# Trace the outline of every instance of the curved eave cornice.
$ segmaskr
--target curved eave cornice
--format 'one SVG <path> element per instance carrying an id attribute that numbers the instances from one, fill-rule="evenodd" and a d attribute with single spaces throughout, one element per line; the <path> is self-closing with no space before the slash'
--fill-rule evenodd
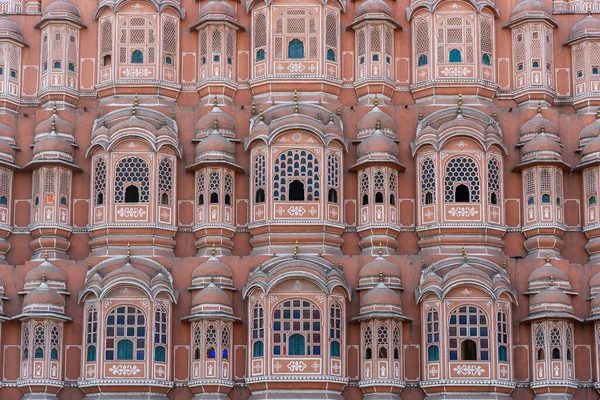
<path id="1" fill-rule="evenodd" d="M 536 312 L 531 314 L 527 317 L 522 319 L 521 322 L 528 322 L 536 320 L 545 319 L 567 319 L 574 320 L 583 323 L 584 319 L 578 317 L 571 313 L 554 311 L 543 311 L 541 312 Z"/>
<path id="2" fill-rule="evenodd" d="M 208 159 L 210 160 L 205 160 L 196 162 L 186 167 L 186 172 L 192 172 L 197 170 L 201 168 L 212 167 L 221 167 L 221 166 L 229 168 L 237 172 L 244 174 L 245 172 L 244 168 L 235 163 L 231 161 L 223 160 L 212 160 Z"/>
<path id="3" fill-rule="evenodd" d="M 0 166 L 2 166 L 10 169 L 14 171 L 19 171 L 23 169 L 17 165 L 13 163 L 11 163 L 5 160 L 0 159 Z"/>
<path id="4" fill-rule="evenodd" d="M 595 167 L 600 165 L 600 157 L 596 157 L 582 162 L 576 166 L 571 169 L 571 172 L 575 172 L 580 171 L 587 168 Z"/>
<path id="5" fill-rule="evenodd" d="M 412 3 L 417 3 L 406 8 L 407 19 L 410 21 L 415 15 L 419 10 L 424 9 L 428 10 L 432 14 L 438 6 L 445 1 L 450 1 L 448 0 L 413 0 Z M 480 13 L 486 8 L 492 11 L 493 15 L 497 18 L 500 18 L 500 11 L 496 6 L 494 1 L 490 0 L 464 0 L 465 3 L 469 3 L 474 9 L 476 11 Z"/>
<path id="6" fill-rule="evenodd" d="M 564 46 L 571 46 L 580 42 L 589 40 L 592 41 L 599 41 L 600 39 L 600 32 L 595 33 L 591 32 L 586 32 L 576 37 L 572 38 L 571 38 L 563 43 Z"/>
<path id="7" fill-rule="evenodd" d="M 522 162 L 515 166 L 512 170 L 514 172 L 519 172 L 527 168 L 532 167 L 539 165 L 550 166 L 554 166 L 559 168 L 565 171 L 569 171 L 573 168 L 568 164 L 562 160 L 542 159 L 536 159 L 528 161 Z"/>
<path id="8" fill-rule="evenodd" d="M 8 34 L 10 35 L 0 35 L 0 42 L 9 42 L 14 44 L 20 47 L 29 47 L 29 45 L 23 40 L 25 39 L 20 38 L 15 35 Z"/>
<path id="9" fill-rule="evenodd" d="M 175 138 L 163 136 L 157 138 L 155 134 L 142 129 L 134 128 L 125 128 L 107 137 L 103 135 L 93 139 L 85 154 L 88 159 L 92 152 L 97 146 L 102 148 L 106 152 L 111 150 L 122 140 L 133 139 L 142 140 L 147 143 L 154 152 L 159 152 L 162 147 L 167 146 L 175 150 L 176 155 L 179 159 L 183 157 L 183 151 L 182 147 Z"/>
<path id="10" fill-rule="evenodd" d="M 42 18 L 38 23 L 33 26 L 37 29 L 42 29 L 47 25 L 53 23 L 66 23 L 76 27 L 80 29 L 87 29 L 87 27 L 80 19 L 78 20 L 74 18 L 68 17 L 54 17 L 50 18 Z"/>
<path id="11" fill-rule="evenodd" d="M 216 319 L 232 321 L 232 322 L 241 321 L 241 318 L 237 317 L 232 314 L 221 312 L 198 312 L 181 318 L 182 321 L 189 321 L 191 322 L 199 320 L 209 319 L 213 320 Z"/>
<path id="12" fill-rule="evenodd" d="M 441 287 L 436 285 L 431 285 L 422 290 L 420 287 L 415 290 L 415 295 L 416 303 L 419 304 L 427 294 L 431 293 L 436 295 L 440 299 L 445 299 L 450 291 L 458 287 L 467 286 L 477 288 L 484 292 L 492 299 L 496 301 L 500 299 L 502 294 L 507 293 L 514 304 L 518 305 L 516 294 L 508 288 L 468 277 L 464 277 L 463 279 L 453 280 L 449 282 L 444 282 Z"/>
<path id="13" fill-rule="evenodd" d="M 39 160 L 35 160 L 31 161 L 25 165 L 22 169 L 24 171 L 30 171 L 38 167 L 45 166 L 62 166 L 68 168 L 74 172 L 83 172 L 83 169 L 74 163 L 63 160 L 57 159 L 41 159 Z"/>
<path id="14" fill-rule="evenodd" d="M 27 312 L 21 313 L 9 319 L 12 320 L 19 320 L 43 318 L 48 318 L 65 321 L 66 322 L 71 322 L 72 320 L 71 318 L 63 314 L 53 312 L 45 311 L 46 312 L 40 311 L 35 311 L 31 312 Z"/>
<path id="15" fill-rule="evenodd" d="M 247 137 L 244 140 L 244 150 L 247 151 L 252 144 L 257 141 L 263 141 L 268 146 L 274 145 L 274 140 L 279 134 L 289 130 L 296 129 L 303 130 L 314 134 L 320 138 L 323 145 L 327 147 L 331 142 L 336 141 L 340 142 L 344 150 L 348 153 L 348 140 L 332 134 L 325 134 L 320 130 L 308 125 L 290 125 L 288 126 L 283 126 L 270 132 L 269 135 L 263 135 Z"/>
<path id="16" fill-rule="evenodd" d="M 396 29 L 403 30 L 403 27 L 392 17 L 386 14 L 382 13 L 368 13 L 356 19 L 350 24 L 347 26 L 346 30 L 351 30 L 360 28 L 363 24 L 374 23 L 382 22 L 392 26 Z"/>
<path id="17" fill-rule="evenodd" d="M 386 166 L 398 170 L 399 172 L 403 172 L 406 170 L 406 166 L 396 160 L 391 159 L 387 160 L 378 160 L 376 159 L 372 160 L 366 159 L 368 160 L 360 161 L 349 168 L 349 172 L 355 172 L 362 169 L 373 166 Z"/>
<path id="18" fill-rule="evenodd" d="M 531 15 L 527 15 L 521 16 L 511 21 L 503 27 L 511 29 L 520 25 L 530 22 L 535 23 L 544 22 L 554 28 L 558 28 L 558 24 L 550 17 L 537 14 L 533 14 Z"/>
<path id="19" fill-rule="evenodd" d="M 346 0 L 320 0 L 321 5 L 329 5 L 330 2 L 336 5 L 340 8 L 342 13 L 346 13 Z M 258 4 L 263 3 L 263 0 L 246 0 L 245 5 L 247 14 L 254 6 Z M 264 3 L 268 6 L 272 5 L 276 0 L 264 0 Z"/>
<path id="20" fill-rule="evenodd" d="M 157 12 L 161 13 L 168 8 L 175 10 L 179 18 L 182 20 L 184 19 L 186 14 L 186 10 L 179 5 L 179 1 L 173 0 L 145 0 L 145 2 L 152 4 L 155 8 Z M 108 9 L 114 13 L 119 11 L 124 4 L 131 0 L 102 0 L 98 6 L 93 13 L 93 19 L 97 20 L 104 9 Z"/>
<path id="21" fill-rule="evenodd" d="M 232 18 L 227 16 L 221 16 L 210 14 L 199 18 L 196 23 L 189 28 L 189 32 L 194 32 L 200 29 L 206 25 L 222 25 L 224 24 L 229 26 L 236 30 L 238 30 L 242 32 L 246 31 L 245 27 Z"/>
<path id="22" fill-rule="evenodd" d="M 370 311 L 372 312 L 362 313 L 356 317 L 353 318 L 349 321 L 354 322 L 359 322 L 364 320 L 379 319 L 392 319 L 404 321 L 412 321 L 413 319 L 406 316 L 402 312 L 398 312 L 380 311 L 382 312 L 374 311 Z"/>

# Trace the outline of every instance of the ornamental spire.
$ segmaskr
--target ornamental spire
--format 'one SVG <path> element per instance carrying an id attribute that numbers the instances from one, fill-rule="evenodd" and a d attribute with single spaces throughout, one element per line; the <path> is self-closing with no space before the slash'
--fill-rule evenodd
<path id="1" fill-rule="evenodd" d="M 137 112 L 137 107 L 139 103 L 138 100 L 138 95 L 136 94 L 134 98 L 134 100 L 132 108 L 132 116 L 136 116 Z"/>
<path id="2" fill-rule="evenodd" d="M 550 257 L 549 252 L 546 252 L 545 258 L 545 262 L 548 263 L 550 263 Z"/>
<path id="3" fill-rule="evenodd" d="M 465 263 L 468 261 L 468 257 L 466 249 L 463 246 L 462 248 L 462 253 L 463 259 Z"/>
<path id="4" fill-rule="evenodd" d="M 461 115 L 463 111 L 462 110 L 463 101 L 462 97 L 462 93 L 459 93 L 458 100 L 458 107 L 457 111 L 458 115 Z"/>
<path id="5" fill-rule="evenodd" d="M 379 282 L 383 282 L 383 273 L 380 269 L 379 274 Z"/>
<path id="6" fill-rule="evenodd" d="M 216 256 L 216 246 L 214 242 L 213 243 L 211 252 L 211 256 L 214 257 Z"/>
<path id="7" fill-rule="evenodd" d="M 131 249 L 129 241 L 127 244 L 127 253 L 126 251 L 127 262 L 129 262 L 131 257 Z"/>
<path id="8" fill-rule="evenodd" d="M 298 243 L 297 239 L 294 246 L 294 250 L 293 253 L 294 259 L 297 259 L 299 246 Z"/>
<path id="9" fill-rule="evenodd" d="M 383 247 L 381 242 L 379 243 L 378 254 L 381 258 L 383 254 Z"/>
<path id="10" fill-rule="evenodd" d="M 45 249 L 44 254 L 44 260 L 47 261 L 48 261 L 48 251 L 49 250 Z"/>
<path id="11" fill-rule="evenodd" d="M 46 277 L 46 273 L 44 269 L 42 272 L 42 276 L 41 279 L 43 283 L 46 283 L 47 279 Z"/>

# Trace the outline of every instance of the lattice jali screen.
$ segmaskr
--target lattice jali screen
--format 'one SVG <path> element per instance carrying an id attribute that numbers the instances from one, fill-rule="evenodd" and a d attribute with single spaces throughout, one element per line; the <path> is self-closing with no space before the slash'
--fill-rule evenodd
<path id="1" fill-rule="evenodd" d="M 0 13 L 22 13 L 23 11 L 23 0 L 0 0 Z"/>
<path id="2" fill-rule="evenodd" d="M 301 41 L 305 50 L 302 59 L 317 59 L 319 52 L 319 40 L 318 15 L 308 9 L 296 8 L 291 9 L 287 8 L 280 12 L 275 18 L 276 26 L 274 39 L 275 41 L 275 59 L 280 59 L 299 58 L 289 56 L 287 46 L 293 39 Z"/>
<path id="3" fill-rule="evenodd" d="M 436 202 L 436 173 L 435 164 L 432 158 L 428 157 L 422 160 L 421 165 L 421 198 L 422 204 L 427 204 L 427 195 L 430 195 L 432 204 Z"/>
<path id="4" fill-rule="evenodd" d="M 586 197 L 594 195 L 597 195 L 597 172 L 596 168 L 585 169 L 584 178 L 584 182 L 586 193 Z"/>
<path id="5" fill-rule="evenodd" d="M 474 24 L 467 16 L 449 16 L 444 18 L 440 18 L 436 25 L 437 37 L 437 63 L 442 64 L 451 62 L 456 63 L 474 63 Z M 460 58 L 455 57 L 451 60 L 450 56 L 452 51 L 460 51 Z"/>
<path id="6" fill-rule="evenodd" d="M 263 61 L 256 58 L 257 50 L 262 50 L 266 53 L 267 39 L 267 25 L 266 10 L 262 9 L 263 10 L 254 11 L 253 18 L 253 30 L 254 52 L 256 61 Z"/>
<path id="7" fill-rule="evenodd" d="M 94 205 L 103 205 L 106 198 L 106 163 L 104 157 L 99 157 L 94 159 Z"/>
<path id="8" fill-rule="evenodd" d="M 451 159 L 446 166 L 445 185 L 445 202 L 455 202 L 455 189 L 457 185 L 462 184 L 466 185 L 469 189 L 470 198 L 470 202 L 480 202 L 480 181 L 477 162 L 469 157 L 456 157 Z"/>
<path id="9" fill-rule="evenodd" d="M 289 190 L 290 184 L 294 181 L 299 181 L 303 183 L 305 195 L 304 198 L 309 201 L 319 200 L 321 191 L 320 173 L 318 160 L 313 153 L 305 150 L 289 150 L 280 154 L 275 161 L 274 170 L 273 196 L 276 201 L 284 201 L 289 200 Z"/>
<path id="10" fill-rule="evenodd" d="M 125 18 L 121 21 L 119 43 L 120 63 L 125 64 L 153 64 L 156 60 L 156 47 L 157 43 L 156 36 L 156 25 L 152 18 L 139 16 Z M 133 53 L 135 50 L 141 51 L 143 55 L 143 62 L 136 62 Z"/>
<path id="11" fill-rule="evenodd" d="M 144 203 L 149 202 L 150 182 L 150 169 L 148 163 L 144 160 L 138 157 L 125 157 L 118 162 L 115 170 L 114 187 L 115 195 L 114 195 L 116 203 L 125 203 L 125 191 L 127 186 L 133 185 L 138 187 L 139 195 L 139 202 Z"/>
<path id="12" fill-rule="evenodd" d="M 500 167 L 499 163 L 495 158 L 491 158 L 488 162 L 488 183 L 488 202 L 492 204 L 492 194 L 495 194 L 496 198 L 496 204 L 500 204 L 501 199 L 500 196 L 501 179 L 500 176 Z"/>

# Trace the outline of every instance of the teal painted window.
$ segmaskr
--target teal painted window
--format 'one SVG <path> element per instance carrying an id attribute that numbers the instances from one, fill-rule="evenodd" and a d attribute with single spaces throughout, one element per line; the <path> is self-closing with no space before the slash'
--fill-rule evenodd
<path id="1" fill-rule="evenodd" d="M 303 59 L 304 57 L 304 44 L 301 40 L 297 39 L 292 39 L 288 44 L 288 58 L 291 59 Z"/>
<path id="2" fill-rule="evenodd" d="M 456 49 L 452 49 L 449 53 L 449 62 L 452 63 L 461 63 L 462 61 L 462 55 L 460 50 Z"/>
<path id="3" fill-rule="evenodd" d="M 294 334 L 289 337 L 289 355 L 301 355 L 301 356 L 305 355 L 305 337 L 299 334 Z"/>
<path id="4" fill-rule="evenodd" d="M 253 344 L 253 357 L 263 357 L 264 355 L 264 344 L 262 341 L 258 341 Z"/>
<path id="5" fill-rule="evenodd" d="M 134 348 L 132 340 L 124 339 L 120 341 L 119 341 L 117 345 L 117 360 L 133 360 L 133 354 Z"/>
<path id="6" fill-rule="evenodd" d="M 142 64 L 144 61 L 144 56 L 142 51 L 140 50 L 134 50 L 131 55 L 131 63 L 136 64 Z"/>
<path id="7" fill-rule="evenodd" d="M 418 65 L 419 67 L 428 65 L 428 56 L 424 54 L 423 54 L 418 57 Z"/>
<path id="8" fill-rule="evenodd" d="M 89 362 L 95 362 L 96 360 L 96 355 L 97 351 L 96 350 L 96 346 L 92 346 L 94 345 L 87 347 L 87 353 L 86 360 Z"/>
<path id="9" fill-rule="evenodd" d="M 340 357 L 341 355 L 340 343 L 337 341 L 332 341 L 330 344 L 330 356 L 333 357 Z"/>
<path id="10" fill-rule="evenodd" d="M 154 361 L 159 362 L 165 362 L 166 360 L 166 351 L 165 347 L 161 346 L 157 346 L 156 348 L 155 346 L 155 352 Z"/>

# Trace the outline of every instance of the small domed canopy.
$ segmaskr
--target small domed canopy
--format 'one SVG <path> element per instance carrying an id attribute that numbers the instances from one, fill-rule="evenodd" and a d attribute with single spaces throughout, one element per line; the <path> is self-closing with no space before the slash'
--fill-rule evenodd
<path id="1" fill-rule="evenodd" d="M 359 120 L 356 126 L 357 135 L 358 139 L 364 138 L 374 133 L 379 128 L 383 134 L 392 138 L 396 138 L 396 123 L 393 118 L 381 110 L 379 106 L 376 103 L 373 108 L 362 117 Z"/>
<path id="2" fill-rule="evenodd" d="M 36 26 L 36 28 L 41 28 L 46 22 L 53 21 L 68 21 L 76 24 L 84 28 L 81 17 L 80 11 L 76 5 L 67 0 L 55 0 L 55 1 L 47 5 L 43 11 L 43 15 L 41 21 Z"/>
<path id="3" fill-rule="evenodd" d="M 216 318 L 230 320 L 238 319 L 233 315 L 232 300 L 225 292 L 213 283 L 209 283 L 205 288 L 201 290 L 193 297 L 192 302 L 191 315 L 184 318 L 192 320 L 204 318 Z"/>
<path id="4" fill-rule="evenodd" d="M 538 292 L 530 301 L 529 308 L 529 316 L 522 321 L 528 321 L 546 318 L 567 318 L 581 320 L 575 316 L 570 297 L 555 285 Z"/>
<path id="5" fill-rule="evenodd" d="M 10 145 L 8 142 L 1 138 L 0 139 L 0 165 L 7 167 L 14 170 L 18 170 L 20 169 L 15 163 L 15 147 Z"/>
<path id="6" fill-rule="evenodd" d="M 37 124 L 34 130 L 34 144 L 41 140 L 43 138 L 48 136 L 54 131 L 58 136 L 63 138 L 74 146 L 77 146 L 74 135 L 75 131 L 73 125 L 69 122 L 57 115 L 56 106 L 53 106 L 53 115 Z"/>
<path id="7" fill-rule="evenodd" d="M 236 132 L 236 122 L 229 114 L 225 112 L 216 104 L 215 104 L 211 111 L 200 118 L 196 124 L 196 135 L 194 141 L 199 141 L 203 138 L 209 135 L 216 129 L 221 135 L 226 137 L 235 138 Z"/>
<path id="8" fill-rule="evenodd" d="M 583 148 L 581 152 L 581 162 L 573 169 L 576 171 L 596 165 L 600 164 L 600 136 L 588 142 Z"/>
<path id="9" fill-rule="evenodd" d="M 233 289 L 233 274 L 231 268 L 221 261 L 215 256 L 211 256 L 210 258 L 197 266 L 194 270 L 192 276 L 192 288 L 202 288 L 212 282 L 222 288 Z"/>
<path id="10" fill-rule="evenodd" d="M 525 294 L 534 294 L 538 293 L 542 290 L 555 285 L 560 289 L 566 292 L 571 292 L 571 286 L 568 274 L 551 263 L 547 255 L 546 263 L 541 267 L 534 269 L 528 277 L 528 290 Z"/>
<path id="11" fill-rule="evenodd" d="M 0 39 L 4 39 L 13 40 L 23 45 L 26 45 L 24 41 L 22 29 L 21 29 L 20 25 L 4 16 L 0 18 Z"/>
<path id="12" fill-rule="evenodd" d="M 600 295 L 597 294 L 592 298 L 591 303 L 591 314 L 590 318 L 586 319 L 586 321 L 595 321 L 600 320 Z"/>
<path id="13" fill-rule="evenodd" d="M 403 172 L 405 170 L 405 166 L 398 162 L 399 149 L 397 144 L 390 138 L 382 133 L 380 129 L 377 128 L 375 132 L 360 143 L 357 149 L 357 153 L 358 159 L 356 164 L 349 169 L 352 171 L 363 168 L 360 167 L 375 164 L 379 166 L 389 166 Z M 379 122 L 376 126 L 379 128 Z"/>
<path id="14" fill-rule="evenodd" d="M 538 111 L 536 115 L 521 126 L 520 133 L 519 146 L 524 145 L 528 141 L 536 137 L 539 133 L 544 132 L 550 136 L 550 137 L 558 142 L 560 142 L 559 130 L 556 124 L 543 116 L 541 112 L 541 106 L 538 105 Z"/>
<path id="15" fill-rule="evenodd" d="M 27 272 L 24 278 L 24 288 L 22 294 L 28 293 L 35 289 L 45 280 L 48 286 L 62 294 L 68 294 L 66 289 L 67 275 L 62 269 L 45 259 L 43 262 Z"/>
<path id="16" fill-rule="evenodd" d="M 378 318 L 382 318 L 409 319 L 403 315 L 401 305 L 401 296 L 395 291 L 389 288 L 382 282 L 365 293 L 360 301 L 360 315 L 352 320 L 360 320 Z"/>
<path id="17" fill-rule="evenodd" d="M 542 0 L 520 0 L 512 10 L 511 13 L 509 26 L 513 26 L 521 22 L 532 20 L 545 20 L 549 22 L 554 26 L 557 26 L 552 19 L 552 12 Z"/>
<path id="18" fill-rule="evenodd" d="M 519 171 L 532 165 L 545 164 L 555 165 L 567 170 L 571 167 L 562 160 L 562 149 L 560 143 L 553 139 L 547 133 L 542 132 L 541 134 L 537 134 L 533 139 L 526 142 L 522 149 L 521 161 L 513 171 Z"/>
<path id="19" fill-rule="evenodd" d="M 590 298 L 595 296 L 600 293 L 600 272 L 599 272 L 595 274 L 594 274 L 590 280 L 589 282 L 590 290 Z"/>
<path id="20" fill-rule="evenodd" d="M 349 27 L 353 27 L 365 21 L 387 21 L 392 24 L 397 28 L 403 29 L 395 20 L 393 17 L 393 9 L 383 0 L 365 0 L 356 9 L 355 19 Z"/>
<path id="21" fill-rule="evenodd" d="M 64 139 L 59 136 L 53 131 L 50 135 L 45 137 L 36 143 L 33 148 L 33 160 L 28 163 L 24 168 L 26 170 L 30 170 L 42 164 L 59 164 L 72 170 L 77 171 L 81 171 L 81 168 L 74 163 L 73 146 Z"/>
<path id="22" fill-rule="evenodd" d="M 362 290 L 374 288 L 380 281 L 380 278 L 389 288 L 398 289 L 402 289 L 401 282 L 401 275 L 400 270 L 397 265 L 387 260 L 380 255 L 360 268 L 359 275 L 359 285 L 358 290 Z"/>
<path id="23" fill-rule="evenodd" d="M 597 112 L 597 118 L 595 121 L 583 128 L 579 134 L 579 146 L 578 150 L 581 151 L 585 146 L 588 143 L 600 135 L 600 107 Z"/>
<path id="24" fill-rule="evenodd" d="M 600 19 L 596 18 L 590 14 L 572 26 L 571 31 L 570 29 L 569 39 L 565 44 L 571 44 L 579 40 L 587 39 L 600 38 Z"/>
<path id="25" fill-rule="evenodd" d="M 22 313 L 12 318 L 17 319 L 49 317 L 65 320 L 71 320 L 65 314 L 65 303 L 64 299 L 57 291 L 53 289 L 44 281 L 38 286 L 38 287 L 27 294 L 24 299 Z"/>
<path id="26" fill-rule="evenodd" d="M 190 28 L 190 31 L 198 30 L 208 23 L 213 23 L 217 22 L 222 23 L 226 23 L 235 28 L 244 31 L 243 27 L 237 23 L 237 18 L 235 10 L 224 0 L 210 0 L 200 8 L 199 15 L 200 16 L 196 23 Z"/>
<path id="27" fill-rule="evenodd" d="M 235 150 L 235 145 L 228 139 L 222 136 L 215 127 L 215 128 L 211 134 L 200 141 L 196 146 L 195 163 L 185 168 L 188 171 L 194 171 L 202 167 L 212 165 L 220 165 L 229 167 L 237 171 L 243 171 L 243 168 L 238 165 L 236 161 Z"/>

